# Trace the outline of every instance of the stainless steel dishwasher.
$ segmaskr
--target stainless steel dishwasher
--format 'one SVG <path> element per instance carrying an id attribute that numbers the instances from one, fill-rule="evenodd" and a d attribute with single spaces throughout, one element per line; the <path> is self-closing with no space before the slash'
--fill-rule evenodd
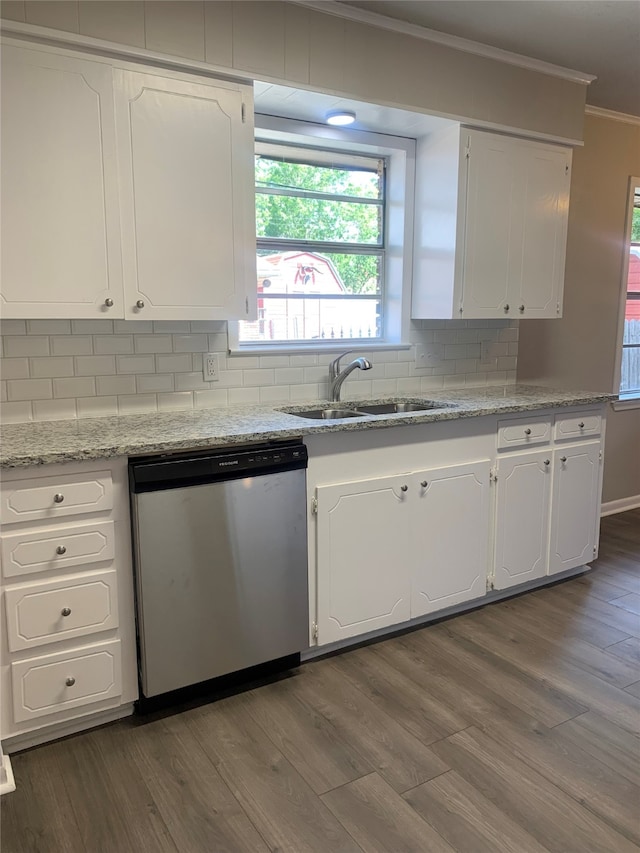
<path id="1" fill-rule="evenodd" d="M 308 644 L 308 606 L 306 500 L 307 449 L 299 442 L 289 442 L 233 450 L 130 461 L 129 465 L 135 557 L 136 597 L 140 683 L 143 697 L 151 697 L 301 652 Z"/>

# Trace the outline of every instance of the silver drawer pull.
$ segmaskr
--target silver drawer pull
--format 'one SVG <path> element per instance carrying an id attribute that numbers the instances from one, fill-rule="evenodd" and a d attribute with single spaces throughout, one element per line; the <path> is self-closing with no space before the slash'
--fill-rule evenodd
<path id="1" fill-rule="evenodd" d="M 136 304 L 136 308 L 141 309 L 145 308 L 145 304 L 143 300 L 137 300 Z"/>
<path id="2" fill-rule="evenodd" d="M 404 492 L 408 491 L 408 486 L 406 485 L 402 485 L 400 488 L 402 492 Z"/>
<path id="3" fill-rule="evenodd" d="M 65 686 L 70 687 L 74 686 L 75 682 L 75 678 L 73 677 L 68 677 L 65 681 Z"/>
<path id="4" fill-rule="evenodd" d="M 68 617 L 71 613 L 71 609 L 67 607 L 64 607 L 61 611 L 61 615 L 64 617 Z"/>
<path id="5" fill-rule="evenodd" d="M 427 480 L 423 480 L 421 483 L 421 487 L 423 488 L 427 488 L 428 484 L 428 482 Z"/>
<path id="6" fill-rule="evenodd" d="M 532 431 L 530 428 L 526 428 L 524 431 L 525 435 L 530 435 Z"/>
<path id="7" fill-rule="evenodd" d="M 56 493 L 53 498 L 54 502 L 59 504 L 63 502 L 64 500 L 64 495 L 60 493 Z"/>
<path id="8" fill-rule="evenodd" d="M 109 308 L 113 307 L 114 303 L 113 299 L 109 297 L 107 297 L 104 302 L 104 305 L 108 308 Z"/>
<path id="9" fill-rule="evenodd" d="M 524 312 L 525 308 L 525 306 L 526 305 L 522 304 L 519 306 L 519 310 L 521 313 Z"/>
<path id="10" fill-rule="evenodd" d="M 56 548 L 56 554 L 61 556 L 65 554 L 67 550 L 65 546 L 61 545 Z"/>
<path id="11" fill-rule="evenodd" d="M 510 306 L 508 303 L 503 306 L 503 311 L 504 309 L 505 313 L 509 311 L 510 310 Z"/>
<path id="12" fill-rule="evenodd" d="M 549 459 L 545 459 L 543 463 L 545 466 L 549 466 L 550 465 L 550 461 Z"/>
<path id="13" fill-rule="evenodd" d="M 583 429 L 585 427 L 585 423 L 584 422 L 580 422 L 578 425 L 580 429 Z"/>
<path id="14" fill-rule="evenodd" d="M 567 458 L 566 456 L 562 456 L 561 455 L 560 460 L 562 463 L 566 463 L 567 462 Z"/>

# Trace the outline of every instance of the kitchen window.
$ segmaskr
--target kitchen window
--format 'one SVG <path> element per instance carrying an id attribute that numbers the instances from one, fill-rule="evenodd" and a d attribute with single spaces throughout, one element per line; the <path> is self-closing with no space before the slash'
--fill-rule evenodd
<path id="1" fill-rule="evenodd" d="M 623 307 L 624 312 L 622 336 L 620 382 L 619 391 L 621 398 L 633 399 L 640 398 L 640 185 L 633 179 L 631 188 L 629 256 L 626 271 L 624 302 Z"/>
<path id="2" fill-rule="evenodd" d="M 257 289 L 257 319 L 229 324 L 229 344 L 232 351 L 250 352 L 297 351 L 402 345 L 408 314 L 409 287 L 405 285 L 411 246 L 412 217 L 407 217 L 407 182 L 413 179 L 413 140 L 388 137 L 378 134 L 339 130 L 280 119 L 270 119 L 269 130 L 262 130 L 256 116 L 255 178 Z M 412 185 L 409 190 L 412 205 Z"/>

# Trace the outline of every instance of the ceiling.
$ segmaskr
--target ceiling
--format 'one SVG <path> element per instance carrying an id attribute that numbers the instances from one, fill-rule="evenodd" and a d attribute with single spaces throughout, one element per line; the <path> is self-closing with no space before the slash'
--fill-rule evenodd
<path id="1" fill-rule="evenodd" d="M 596 75 L 597 79 L 587 88 L 587 102 L 592 105 L 633 115 L 640 115 L 640 0 L 372 0 L 368 2 L 349 0 L 340 4 L 354 7 L 499 48 L 575 70 Z"/>

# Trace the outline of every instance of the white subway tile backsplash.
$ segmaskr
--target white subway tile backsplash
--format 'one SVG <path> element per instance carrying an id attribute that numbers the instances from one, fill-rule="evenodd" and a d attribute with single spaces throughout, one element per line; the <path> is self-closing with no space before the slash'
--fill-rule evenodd
<path id="1" fill-rule="evenodd" d="M 67 336 L 55 336 L 51 337 L 51 354 L 56 356 L 93 355 L 93 337 L 89 335 L 69 335 Z"/>
<path id="2" fill-rule="evenodd" d="M 0 402 L 3 403 L 7 401 L 7 389 L 6 380 L 0 380 Z"/>
<path id="3" fill-rule="evenodd" d="M 154 355 L 134 355 L 130 356 L 124 355 L 120 355 L 116 357 L 117 371 L 120 374 L 154 373 L 156 368 Z"/>
<path id="4" fill-rule="evenodd" d="M 29 377 L 29 360 L 26 358 L 5 358 L 0 360 L 0 374 L 3 380 L 14 379 L 21 379 Z"/>
<path id="5" fill-rule="evenodd" d="M 54 379 L 53 384 L 54 396 L 57 398 L 67 398 L 91 396 L 95 395 L 95 386 L 96 380 L 92 377 L 86 377 L 82 378 L 76 378 Z"/>
<path id="6" fill-rule="evenodd" d="M 133 375 L 110 375 L 106 376 L 100 376 L 96 377 L 96 391 L 99 396 L 113 396 L 131 394 L 136 393 L 136 377 Z"/>
<path id="7" fill-rule="evenodd" d="M 133 353 L 133 335 L 111 335 L 109 336 L 96 336 L 94 340 L 95 354 L 126 354 Z"/>
<path id="8" fill-rule="evenodd" d="M 16 336 L 5 337 L 3 341 L 4 355 L 8 357 L 25 357 L 48 356 L 50 353 L 50 339 L 46 336 Z"/>
<path id="9" fill-rule="evenodd" d="M 114 356 L 110 355 L 97 355 L 95 356 L 77 356 L 75 359 L 75 372 L 77 376 L 99 376 L 116 374 L 116 360 Z"/>
<path id="10" fill-rule="evenodd" d="M 7 394 L 8 400 L 12 402 L 19 401 L 28 401 L 44 399 L 49 399 L 53 397 L 53 391 L 51 379 L 29 379 L 7 380 Z"/>
<path id="11" fill-rule="evenodd" d="M 30 375 L 34 378 L 48 378 L 70 376 L 74 376 L 74 363 L 72 357 L 38 357 L 30 359 Z"/>
<path id="12" fill-rule="evenodd" d="M 164 322 L 96 320 L 31 321 L 7 320 L 0 322 L 5 357 L 0 362 L 0 395 L 7 395 L 0 415 L 6 422 L 110 415 L 115 414 L 245 403 L 303 401 L 328 397 L 328 365 L 338 352 L 259 355 L 232 355 L 227 352 L 226 324 L 220 321 Z M 354 355 L 366 355 L 374 365 L 368 372 L 354 371 L 343 387 L 343 398 L 352 400 L 375 396 L 435 392 L 440 388 L 514 383 L 517 358 L 518 321 L 493 321 L 420 321 L 410 324 L 410 348 L 377 351 L 359 347 Z M 443 358 L 439 366 L 416 369 L 416 344 L 440 346 Z M 202 375 L 203 353 L 219 353 L 219 381 L 205 382 Z"/>

